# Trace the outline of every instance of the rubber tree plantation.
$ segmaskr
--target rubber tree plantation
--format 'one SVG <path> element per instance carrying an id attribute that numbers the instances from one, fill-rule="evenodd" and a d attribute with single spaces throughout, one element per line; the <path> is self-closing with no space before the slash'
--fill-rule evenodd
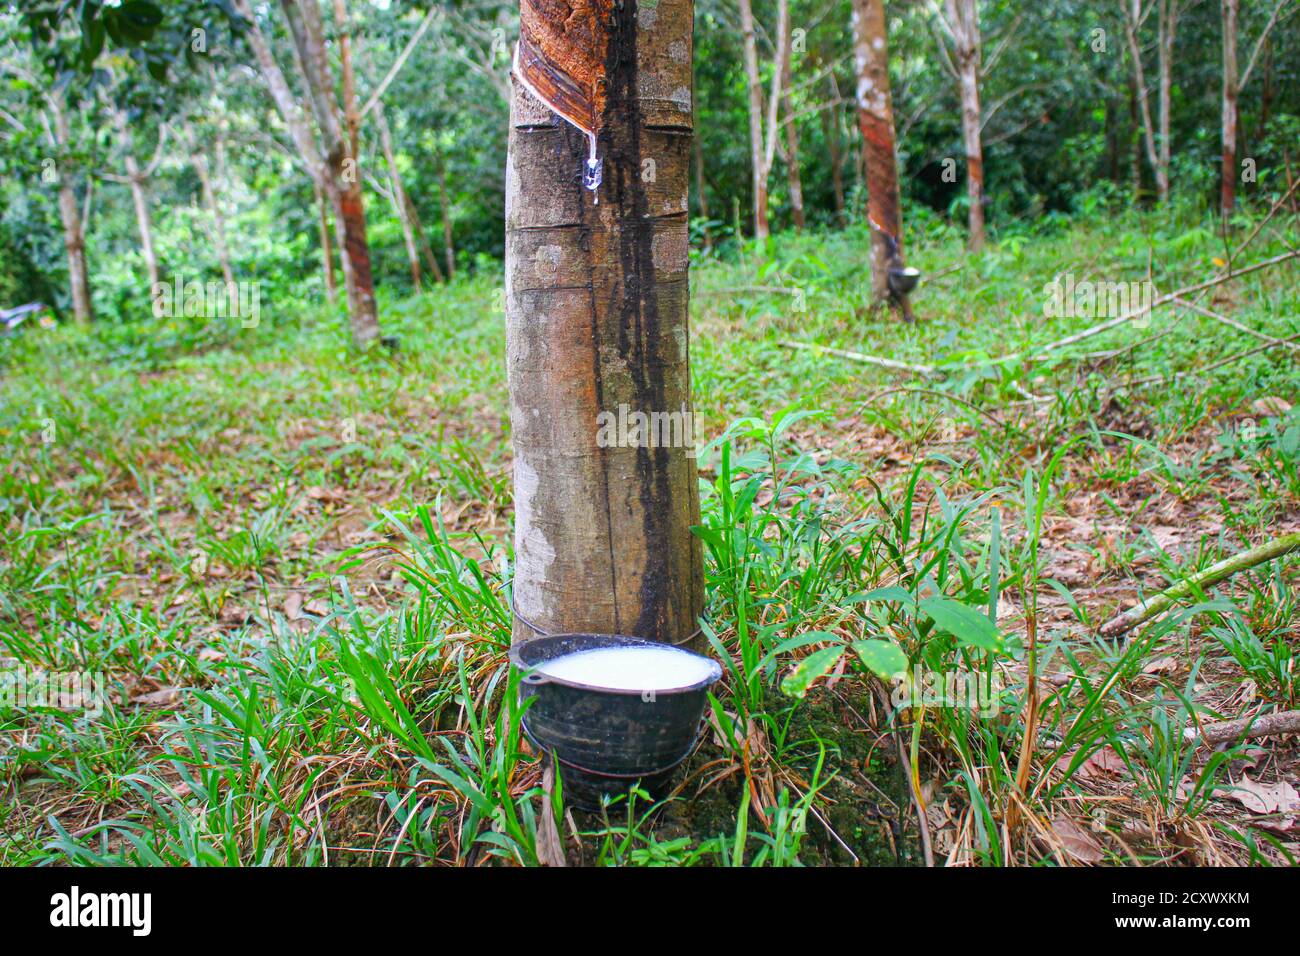
<path id="1" fill-rule="evenodd" d="M 962 891 L 1056 932 L 1063 902 L 1080 939 L 1096 927 L 1289 928 L 1273 872 L 1300 862 L 1300 10 L 1297 0 L 477 0 L 0 0 L 0 874 L 11 923 L 190 939 L 195 900 L 244 917 L 249 885 L 191 884 L 194 867 L 254 867 L 298 917 L 268 925 L 339 947 L 355 921 L 321 920 L 291 867 L 332 867 L 330 890 L 362 895 L 375 867 L 978 867 L 1008 871 Z M 936 894 L 900 891 L 887 872 L 888 917 L 933 924 Z M 447 889 L 385 880 L 386 913 L 422 912 Z M 1163 867 L 1154 899 L 1130 883 L 1136 867 Z M 103 886 L 88 867 L 145 869 Z M 1081 891 L 1048 871 L 1087 868 Z"/>

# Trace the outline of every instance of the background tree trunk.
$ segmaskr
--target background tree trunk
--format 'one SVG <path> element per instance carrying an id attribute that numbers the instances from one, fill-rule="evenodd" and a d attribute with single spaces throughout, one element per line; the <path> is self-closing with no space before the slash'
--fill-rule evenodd
<path id="1" fill-rule="evenodd" d="M 969 247 L 972 252 L 980 252 L 985 246 L 984 176 L 982 150 L 982 115 L 980 102 L 981 42 L 977 0 L 945 0 L 950 28 L 953 34 L 961 104 L 961 117 L 967 170 Z"/>
<path id="2" fill-rule="evenodd" d="M 331 307 L 337 303 L 337 285 L 326 197 L 321 186 L 318 182 L 315 186 L 315 193 L 318 210 L 319 238 L 324 271 L 327 302 Z"/>
<path id="3" fill-rule="evenodd" d="M 333 205 L 336 238 L 340 246 L 353 341 L 359 348 L 365 348 L 381 334 L 378 323 L 359 169 L 338 120 L 339 112 L 326 50 L 318 0 L 281 0 L 303 68 L 305 85 L 324 147 L 325 161 L 324 188 Z"/>
<path id="4" fill-rule="evenodd" d="M 843 161 L 840 136 L 840 123 L 841 109 L 837 106 L 823 112 L 834 203 L 837 223 L 842 225 L 844 220 L 845 206 L 845 195 L 843 179 Z M 839 89 L 831 73 L 832 97 L 835 102 L 839 100 Z"/>
<path id="5" fill-rule="evenodd" d="M 1159 122 L 1159 165 L 1156 171 L 1157 189 L 1161 203 L 1167 201 L 1170 189 L 1169 172 L 1171 161 L 1171 133 L 1170 128 L 1172 103 L 1171 98 L 1174 45 L 1179 15 L 1179 0 L 1159 0 L 1158 20 Z"/>
<path id="6" fill-rule="evenodd" d="M 345 0 L 333 0 L 333 9 L 338 36 L 344 115 L 349 137 L 350 155 L 359 161 L 359 133 L 361 117 L 357 105 L 355 87 L 355 79 L 352 60 L 352 49 L 350 24 Z"/>
<path id="7" fill-rule="evenodd" d="M 712 249 L 712 239 L 709 224 L 709 212 L 706 193 L 706 185 L 701 137 L 695 136 L 693 146 L 695 161 L 695 172 L 698 208 L 701 221 L 703 247 L 706 251 Z"/>
<path id="8" fill-rule="evenodd" d="M 212 220 L 212 236 L 213 244 L 225 282 L 229 288 L 234 282 L 234 275 L 227 242 L 224 216 L 214 189 L 208 159 L 192 129 L 186 124 L 186 136 L 192 151 L 192 162 L 200 182 L 203 203 Z"/>
<path id="9" fill-rule="evenodd" d="M 1238 122 L 1238 90 L 1237 45 L 1239 5 L 1240 0 L 1222 0 L 1223 83 L 1222 88 L 1222 157 L 1220 206 L 1223 219 L 1227 221 L 1233 213 L 1235 206 L 1237 126 Z"/>
<path id="10" fill-rule="evenodd" d="M 768 184 L 764 158 L 763 115 L 763 98 L 756 43 L 755 26 L 751 0 L 739 0 L 741 19 L 744 59 L 748 90 L 754 238 L 760 242 L 765 242 L 770 233 L 767 205 Z"/>
<path id="11" fill-rule="evenodd" d="M 792 218 L 796 232 L 800 231 L 806 226 L 801 175 L 798 131 L 795 119 L 795 106 L 789 92 L 791 85 L 791 53 L 788 49 L 783 58 L 783 77 L 785 112 L 784 128 L 786 153 L 787 183 L 790 194 Z"/>
<path id="12" fill-rule="evenodd" d="M 690 447 L 642 447 L 630 432 L 624 442 L 601 432 L 602 414 L 691 413 L 688 318 L 688 178 L 692 120 L 691 95 L 692 0 L 661 0 L 652 8 L 654 29 L 638 28 L 638 1 L 628 0 L 615 10 L 607 0 L 596 5 L 595 16 L 613 19 L 604 79 L 607 93 L 600 144 L 603 178 L 597 205 L 579 175 L 588 151 L 587 136 L 557 117 L 516 81 L 513 88 L 506 197 L 507 328 L 516 514 L 515 640 L 543 632 L 625 633 L 677 644 L 696 639 L 703 602 L 702 547 L 689 528 L 699 522 L 697 467 Z M 545 13 L 523 0 L 523 29 Z M 545 26 L 562 38 L 566 24 L 551 19 Z M 653 175 L 646 175 L 645 159 L 655 159 Z"/>
<path id="13" fill-rule="evenodd" d="M 1155 127 L 1152 117 L 1139 38 L 1139 31 L 1144 15 L 1142 0 L 1120 0 L 1123 8 L 1126 40 L 1133 69 L 1134 83 L 1142 126 L 1143 137 L 1148 163 L 1156 180 L 1159 199 L 1163 202 L 1167 194 L 1168 183 L 1166 179 L 1161 190 L 1161 164 L 1160 153 L 1157 147 Z"/>
<path id="14" fill-rule="evenodd" d="M 868 218 L 872 228 L 871 268 L 873 293 L 879 301 L 896 301 L 905 316 L 910 318 L 910 308 L 905 296 L 894 300 L 889 288 L 889 270 L 903 267 L 900 191 L 896 161 L 895 134 L 888 66 L 888 44 L 884 0 L 854 0 L 852 12 L 859 123 L 863 140 L 868 196 Z"/>
<path id="15" fill-rule="evenodd" d="M 113 110 L 113 120 L 123 152 L 127 183 L 130 189 L 141 245 L 141 253 L 145 263 L 148 280 L 151 290 L 160 284 L 160 272 L 154 247 L 152 226 L 147 193 L 144 184 L 145 177 L 134 154 L 134 144 L 124 111 Z"/>
<path id="16" fill-rule="evenodd" d="M 57 172 L 59 185 L 58 204 L 63 231 L 64 244 L 68 260 L 70 292 L 75 321 L 80 325 L 87 325 L 94 319 L 85 252 L 83 221 L 73 187 L 71 175 L 72 170 L 65 158 L 71 143 L 71 131 L 66 104 L 58 92 L 50 94 L 49 100 L 54 119 L 55 146 L 59 153 Z"/>
<path id="17" fill-rule="evenodd" d="M 414 232 L 408 213 L 409 205 L 396 162 L 391 135 L 382 104 L 377 102 L 374 107 L 375 123 L 379 131 L 381 146 L 388 169 L 393 206 L 398 218 L 402 231 L 414 288 L 418 291 L 422 290 L 420 263 Z"/>
<path id="18" fill-rule="evenodd" d="M 1268 45 L 1270 33 L 1277 24 L 1282 13 L 1294 0 L 1279 0 L 1257 39 L 1242 71 L 1238 72 L 1237 49 L 1239 34 L 1240 0 L 1222 0 L 1223 64 L 1222 153 L 1221 213 L 1226 220 L 1235 210 L 1237 170 L 1240 129 L 1239 97 L 1251 78 L 1262 49 L 1265 53 L 1265 87 L 1262 95 L 1259 128 L 1267 126 L 1271 96 L 1271 54 Z"/>
<path id="19" fill-rule="evenodd" d="M 446 276 L 449 281 L 455 274 L 455 253 L 450 205 L 448 195 L 445 157 L 440 154 L 438 164 L 438 177 L 440 208 L 443 231 L 444 251 L 446 266 Z"/>

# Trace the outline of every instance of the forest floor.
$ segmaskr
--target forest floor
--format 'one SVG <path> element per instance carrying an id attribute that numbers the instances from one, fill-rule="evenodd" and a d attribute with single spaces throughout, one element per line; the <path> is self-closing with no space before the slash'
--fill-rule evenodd
<path id="1" fill-rule="evenodd" d="M 370 865 L 430 863 L 816 864 L 1293 864 L 1300 855 L 1300 741 L 1295 733 L 1206 746 L 1184 736 L 1203 722 L 1300 707 L 1300 553 L 1243 571 L 1119 639 L 1102 639 L 1097 628 L 1115 612 L 1221 558 L 1300 527 L 1300 386 L 1295 352 L 1190 308 L 1169 307 L 1042 355 L 1045 346 L 1110 315 L 1048 316 L 1046 283 L 1066 272 L 1077 282 L 1153 282 L 1159 295 L 1289 252 L 1300 240 L 1290 216 L 1244 223 L 1226 244 L 1208 221 L 1129 213 L 1094 223 L 1047 221 L 1000 239 L 975 259 L 943 228 L 913 243 L 910 262 L 925 271 L 912 326 L 870 311 L 864 231 L 778 237 L 769 259 L 706 257 L 693 268 L 693 386 L 699 423 L 709 640 L 727 664 L 708 735 L 661 812 L 638 800 L 594 814 L 552 812 L 539 762 L 520 738 L 508 670 L 511 486 L 500 279 L 485 276 L 382 305 L 382 320 L 402 346 L 357 357 L 345 345 L 340 319 L 318 308 L 264 302 L 258 329 L 197 320 L 152 320 L 90 332 L 33 329 L 0 343 L 0 677 L 0 864 L 123 862 Z M 1184 296 L 1202 309 L 1278 339 L 1300 333 L 1300 269 L 1295 258 Z M 982 675 L 991 692 L 979 710 L 950 699 L 908 699 L 868 667 L 885 644 L 906 654 L 915 684 Z M 95 675 L 83 706 L 43 706 L 35 690 L 48 675 Z M 787 345 L 808 342 L 933 368 L 924 376 Z"/>

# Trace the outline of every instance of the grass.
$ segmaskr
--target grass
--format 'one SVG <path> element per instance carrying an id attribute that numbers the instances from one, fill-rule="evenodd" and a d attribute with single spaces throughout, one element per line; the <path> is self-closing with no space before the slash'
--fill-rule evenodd
<path id="1" fill-rule="evenodd" d="M 1036 362 L 1024 356 L 1097 320 L 1043 315 L 1044 285 L 1060 272 L 1113 281 L 1152 277 L 1161 292 L 1216 274 L 1226 249 L 1212 227 L 1180 211 L 1005 231 L 983 256 L 968 260 L 947 226 L 919 222 L 910 261 L 931 276 L 915 299 L 921 322 L 907 327 L 870 311 L 862 231 L 779 237 L 761 266 L 752 247 L 701 256 L 693 274 L 693 384 L 709 447 L 701 460 L 702 528 L 708 574 L 705 635 L 727 671 L 711 705 L 713 729 L 664 807 L 634 797 L 594 816 L 569 812 L 520 735 L 509 670 L 510 460 L 499 278 L 486 276 L 381 305 L 385 331 L 401 336 L 400 351 L 351 354 L 339 318 L 302 303 L 266 304 L 256 330 L 183 320 L 0 340 L 0 653 L 5 675 L 103 674 L 103 712 L 11 700 L 0 712 L 0 864 L 101 863 L 368 865 L 539 863 L 555 830 L 568 861 L 618 865 L 783 865 L 796 863 L 1019 864 L 1295 863 L 1294 811 L 1255 812 L 1238 800 L 1243 780 L 1296 781 L 1296 741 L 1279 737 L 1208 751 L 1183 740 L 1195 722 L 1296 707 L 1299 560 L 1294 554 L 1238 575 L 1117 642 L 1095 636 L 1111 612 L 1229 554 L 1300 525 L 1300 389 L 1293 354 L 1277 347 L 1200 374 L 1196 371 L 1259 340 L 1192 312 L 1166 309 Z M 1218 286 L 1198 304 L 1278 338 L 1297 334 L 1300 289 L 1291 263 Z M 790 338 L 940 367 L 942 378 L 921 380 L 780 344 Z M 1281 253 L 1299 237 L 1277 219 L 1233 260 L 1239 265 Z M 979 707 L 953 706 L 954 691 L 972 692 Z M 889 677 L 906 666 L 917 695 Z"/>

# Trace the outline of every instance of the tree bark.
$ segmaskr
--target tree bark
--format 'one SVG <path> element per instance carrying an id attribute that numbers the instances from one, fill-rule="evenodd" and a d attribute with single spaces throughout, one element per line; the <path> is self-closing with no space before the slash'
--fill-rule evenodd
<path id="1" fill-rule="evenodd" d="M 130 190 L 141 243 L 141 253 L 145 263 L 150 290 L 160 285 L 160 273 L 154 246 L 151 219 L 147 194 L 144 184 L 145 177 L 134 154 L 134 141 L 123 110 L 113 110 L 113 121 L 124 156 L 127 183 Z"/>
<path id="2" fill-rule="evenodd" d="M 608 429 L 609 417 L 690 412 L 688 305 L 688 175 L 692 127 L 691 74 L 692 0 L 662 0 L 641 10 L 637 0 L 597 0 L 591 14 L 611 31 L 602 74 L 605 89 L 599 149 L 604 174 L 597 201 L 582 184 L 581 171 L 589 151 L 586 135 L 560 119 L 515 79 L 507 166 L 506 233 L 507 328 L 516 514 L 515 641 L 544 632 L 624 633 L 669 643 L 697 642 L 703 604 L 702 551 L 690 528 L 699 523 L 697 470 L 687 429 L 651 443 L 647 428 Z M 541 41 L 582 42 L 566 22 L 530 0 L 522 0 L 522 32 L 550 30 Z"/>
<path id="3" fill-rule="evenodd" d="M 337 303 L 337 284 L 326 196 L 321 185 L 316 183 L 314 189 L 318 211 L 319 239 L 324 271 L 327 302 L 331 307 Z"/>
<path id="4" fill-rule="evenodd" d="M 751 0 L 739 0 L 745 69 L 748 87 L 748 93 L 754 237 L 758 242 L 765 242 L 770 233 L 768 218 L 768 195 L 767 170 L 764 163 L 763 110 L 763 98 L 756 43 L 755 26 Z"/>
<path id="5" fill-rule="evenodd" d="M 333 9 L 338 35 L 344 114 L 349 137 L 351 155 L 359 160 L 359 131 L 361 118 L 356 101 L 355 78 L 352 62 L 351 35 L 346 0 L 333 0 Z"/>
<path id="6" fill-rule="evenodd" d="M 417 209 L 408 193 L 406 199 L 408 217 L 413 226 L 420 248 L 423 260 L 428 271 L 433 275 L 436 282 L 441 283 L 445 281 L 445 276 L 423 228 L 422 222 Z"/>
<path id="7" fill-rule="evenodd" d="M 1240 0 L 1222 0 L 1223 20 L 1223 78 L 1222 145 L 1223 159 L 1221 193 L 1221 212 L 1225 220 L 1230 217 L 1235 207 L 1235 189 L 1238 172 L 1236 168 L 1240 129 L 1239 96 L 1249 81 L 1262 49 L 1266 48 L 1270 34 L 1290 0 L 1279 0 L 1266 24 L 1259 35 L 1242 72 L 1238 73 L 1237 50 L 1239 27 Z M 1266 125 L 1270 107 L 1271 66 L 1266 66 L 1265 89 L 1261 105 L 1260 129 Z M 1271 63 L 1271 56 L 1267 56 L 1266 63 Z"/>
<path id="8" fill-rule="evenodd" d="M 297 103 L 260 27 L 248 0 L 234 0 L 236 10 L 248 25 L 243 35 L 252 49 L 269 93 L 312 180 L 320 210 L 320 241 L 325 273 L 327 300 L 332 307 L 336 301 L 336 282 L 326 206 L 326 200 L 332 200 L 326 187 L 327 174 L 316 141 L 307 123 L 305 115 Z"/>
<path id="9" fill-rule="evenodd" d="M 422 288 L 419 255 L 412 225 L 409 218 L 407 198 L 397 166 L 390 129 L 381 103 L 376 103 L 374 108 L 375 122 L 380 134 L 380 141 L 386 164 L 388 168 L 393 207 L 397 214 L 402 231 L 414 288 L 419 292 Z"/>
<path id="10" fill-rule="evenodd" d="M 961 116 L 967 171 L 969 250 L 980 253 L 985 244 L 984 177 L 981 134 L 982 118 L 979 87 L 981 70 L 981 40 L 977 0 L 944 0 L 954 40 L 954 49 L 961 103 Z"/>
<path id="11" fill-rule="evenodd" d="M 88 279 L 83 224 L 71 177 L 72 170 L 65 157 L 71 143 L 71 131 L 66 105 L 60 93 L 54 92 L 48 98 L 54 118 L 54 131 L 56 146 L 60 153 L 57 172 L 59 184 L 58 203 L 63 230 L 65 248 L 68 260 L 70 291 L 75 321 L 80 325 L 87 325 L 93 320 L 93 310 Z"/>
<path id="12" fill-rule="evenodd" d="M 1169 172 L 1171 160 L 1171 135 L 1170 131 L 1173 54 L 1175 38 L 1179 15 L 1179 0 L 1159 0 L 1158 68 L 1159 72 L 1159 149 L 1160 166 L 1157 171 L 1157 189 L 1162 203 L 1169 197 Z"/>
<path id="13" fill-rule="evenodd" d="M 895 133 L 888 65 L 888 42 L 884 0 L 854 0 L 852 12 L 859 126 L 862 134 L 868 196 L 868 217 L 872 230 L 871 274 L 873 292 L 878 301 L 896 303 L 905 317 L 910 318 L 910 307 L 906 296 L 893 296 L 889 286 L 889 270 L 904 268 L 899 182 L 896 159 Z"/>
<path id="14" fill-rule="evenodd" d="M 329 66 L 318 0 L 281 0 L 303 68 L 305 85 L 324 148 L 325 164 L 324 186 L 334 208 L 335 234 L 340 247 L 353 341 L 356 346 L 364 349 L 381 334 L 378 323 L 359 169 L 339 122 L 339 110 Z"/>
<path id="15" fill-rule="evenodd" d="M 698 209 L 701 221 L 703 247 L 706 252 L 712 248 L 712 239 L 709 224 L 709 213 L 706 192 L 706 185 L 701 137 L 695 136 L 693 144 Z"/>
<path id="16" fill-rule="evenodd" d="M 843 179 L 843 162 L 840 135 L 840 110 L 838 106 L 824 111 L 825 133 L 827 143 L 835 210 L 837 222 L 843 224 L 845 209 L 845 195 Z M 833 100 L 839 101 L 839 91 L 832 72 L 831 79 Z"/>
<path id="17" fill-rule="evenodd" d="M 1235 209 L 1236 161 L 1236 136 L 1238 120 L 1238 92 L 1237 43 L 1239 8 L 1240 0 L 1222 0 L 1222 35 L 1223 57 L 1222 108 L 1221 114 L 1222 142 L 1221 194 L 1220 198 L 1221 214 L 1225 222 L 1229 220 Z"/>
<path id="18" fill-rule="evenodd" d="M 200 182 L 203 203 L 212 220 L 212 237 L 214 249 L 227 287 L 233 287 L 234 276 L 227 243 L 224 217 L 212 183 L 211 172 L 207 156 L 190 126 L 186 123 L 186 136 L 192 150 L 192 162 Z"/>
<path id="19" fill-rule="evenodd" d="M 783 97 L 785 106 L 785 122 L 784 120 L 786 154 L 787 184 L 790 194 L 792 217 L 796 232 L 802 231 L 806 224 L 800 166 L 798 129 L 794 118 L 795 108 L 789 92 L 791 85 L 791 54 L 788 50 L 783 58 L 783 85 L 786 91 Z"/>
<path id="20" fill-rule="evenodd" d="M 1156 0 L 1157 32 L 1157 115 L 1153 122 L 1141 53 L 1140 27 L 1152 9 L 1143 7 L 1143 0 L 1120 0 L 1124 13 L 1125 33 L 1137 88 L 1147 157 L 1155 179 L 1158 200 L 1163 203 L 1169 198 L 1169 171 L 1171 154 L 1170 127 L 1173 52 L 1179 13 L 1179 0 Z"/>
<path id="21" fill-rule="evenodd" d="M 438 176 L 440 207 L 443 231 L 444 251 L 446 266 L 446 274 L 448 281 L 455 275 L 455 250 L 454 246 L 450 204 L 448 198 L 445 158 L 439 154 L 438 169 Z"/>
<path id="22" fill-rule="evenodd" d="M 746 74 L 749 93 L 749 111 L 753 200 L 754 206 L 754 237 L 761 250 L 770 234 L 768 203 L 768 184 L 777 145 L 779 108 L 783 81 L 790 52 L 790 32 L 788 0 L 778 0 L 778 18 L 771 86 L 764 117 L 764 99 L 758 64 L 755 23 L 751 0 L 740 0 L 740 6 Z"/>

